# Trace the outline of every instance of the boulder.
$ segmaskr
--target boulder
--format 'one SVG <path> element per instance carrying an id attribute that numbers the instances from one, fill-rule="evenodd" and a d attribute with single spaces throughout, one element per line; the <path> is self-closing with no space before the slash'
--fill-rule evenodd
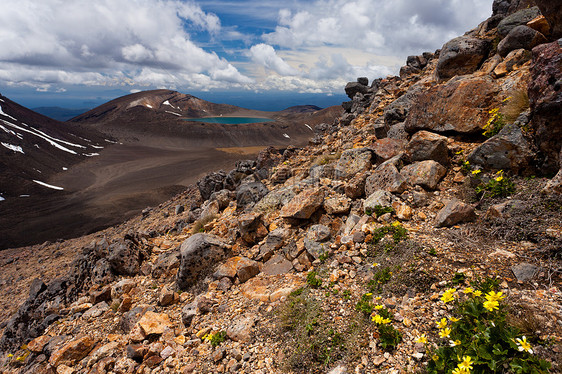
<path id="1" fill-rule="evenodd" d="M 293 267 L 291 261 L 287 260 L 284 256 L 280 255 L 274 255 L 265 263 L 262 269 L 262 272 L 267 275 L 276 275 L 285 274 L 289 272 Z"/>
<path id="2" fill-rule="evenodd" d="M 237 275 L 241 283 L 245 282 L 258 274 L 260 271 L 259 263 L 242 256 L 237 256 L 229 259 L 218 267 L 216 272 L 213 275 L 215 278 L 220 279 L 224 277 L 227 277 L 233 280 Z"/>
<path id="3" fill-rule="evenodd" d="M 219 210 L 222 210 L 226 208 L 236 197 L 235 193 L 229 190 L 225 189 L 215 192 L 213 192 L 208 200 L 215 201 L 218 203 Z"/>
<path id="4" fill-rule="evenodd" d="M 531 67 L 531 77 L 528 87 L 528 92 L 532 116 L 530 127 L 537 145 L 544 159 L 542 169 L 543 173 L 556 173 L 561 166 L 559 156 L 562 145 L 562 122 L 559 117 L 562 112 L 562 41 L 557 41 L 552 43 L 539 45 L 533 49 L 533 59 Z"/>
<path id="5" fill-rule="evenodd" d="M 499 23 L 497 28 L 499 34 L 503 37 L 507 36 L 514 28 L 518 26 L 525 25 L 532 20 L 541 14 L 541 13 L 538 7 L 534 6 L 535 7 L 520 10 L 506 17 Z"/>
<path id="6" fill-rule="evenodd" d="M 56 368 L 60 365 L 72 366 L 76 363 L 81 360 L 88 355 L 95 345 L 95 341 L 88 336 L 86 336 L 67 343 L 59 349 L 54 352 L 49 359 L 49 364 Z"/>
<path id="7" fill-rule="evenodd" d="M 368 174 L 365 172 L 359 173 L 354 176 L 348 180 L 344 187 L 345 195 L 353 199 L 361 198 L 365 193 L 365 184 Z"/>
<path id="8" fill-rule="evenodd" d="M 250 183 L 244 184 L 239 187 L 236 192 L 236 198 L 238 206 L 242 207 L 259 202 L 261 199 L 269 193 L 269 191 L 263 183 L 259 182 L 252 182 Z"/>
<path id="9" fill-rule="evenodd" d="M 324 208 L 328 214 L 344 214 L 348 213 L 350 208 L 351 204 L 350 200 L 344 195 L 337 195 L 326 199 L 323 204 Z"/>
<path id="10" fill-rule="evenodd" d="M 546 42 L 546 39 L 543 34 L 525 25 L 514 27 L 508 34 L 498 45 L 498 54 L 503 57 L 507 56 L 512 51 L 518 49 L 525 49 L 529 50 L 538 45 Z"/>
<path id="11" fill-rule="evenodd" d="M 292 188 L 282 188 L 270 192 L 257 203 L 254 207 L 254 211 L 262 212 L 266 212 L 274 210 L 279 208 L 285 205 L 295 197 L 295 193 L 293 192 Z"/>
<path id="12" fill-rule="evenodd" d="M 540 10 L 542 14 L 547 20 L 550 26 L 551 35 L 553 39 L 557 39 L 562 38 L 562 4 L 560 1 L 546 0 L 535 0 L 536 3 Z"/>
<path id="13" fill-rule="evenodd" d="M 172 328 L 173 326 L 170 320 L 168 315 L 164 313 L 156 313 L 151 311 L 147 311 L 141 318 L 138 323 L 138 325 L 142 332 L 145 337 L 154 336 L 158 336 L 163 334 L 166 328 Z"/>
<path id="14" fill-rule="evenodd" d="M 213 192 L 219 191 L 223 189 L 224 181 L 226 177 L 226 172 L 222 171 L 210 173 L 208 174 L 197 182 L 197 186 L 203 200 L 207 200 Z"/>
<path id="15" fill-rule="evenodd" d="M 510 170 L 516 174 L 525 171 L 530 171 L 534 155 L 529 144 L 525 138 L 520 128 L 516 124 L 511 124 L 505 126 L 499 133 L 480 145 L 470 153 L 467 159 L 473 165 L 478 165 L 484 168 L 491 169 L 499 169 Z"/>
<path id="16" fill-rule="evenodd" d="M 280 217 L 287 218 L 306 219 L 310 218 L 315 211 L 322 206 L 324 198 L 324 191 L 320 188 L 316 188 L 308 188 L 297 195 L 280 210 Z"/>
<path id="17" fill-rule="evenodd" d="M 405 130 L 405 124 L 404 122 L 400 122 L 393 125 L 389 128 L 387 134 L 386 132 L 386 137 L 390 139 L 405 140 L 407 140 L 408 136 L 407 132 Z"/>
<path id="18" fill-rule="evenodd" d="M 110 245 L 109 250 L 110 254 L 108 258 L 109 263 L 113 272 L 118 275 L 123 275 L 132 276 L 137 274 L 140 270 L 140 265 L 141 259 L 139 250 L 134 245 L 130 245 L 126 242 L 118 242 Z"/>
<path id="19" fill-rule="evenodd" d="M 492 6 L 493 16 L 499 16 L 504 18 L 509 15 L 514 13 L 519 10 L 523 9 L 527 9 L 535 5 L 535 0 L 494 0 Z"/>
<path id="20" fill-rule="evenodd" d="M 250 343 L 252 339 L 253 332 L 253 328 L 256 322 L 256 318 L 252 317 L 241 317 L 232 322 L 232 323 L 226 332 L 227 336 L 232 340 L 237 342 L 246 343 Z"/>
<path id="21" fill-rule="evenodd" d="M 383 114 L 384 118 L 384 123 L 388 126 L 390 126 L 405 120 L 410 109 L 417 95 L 420 91 L 419 87 L 414 86 L 404 94 L 385 107 Z"/>
<path id="22" fill-rule="evenodd" d="M 470 74 L 478 69 L 487 56 L 491 46 L 488 41 L 469 36 L 460 36 L 444 44 L 441 50 L 438 61 L 436 71 L 437 77 L 444 80 L 452 77 L 456 75 L 461 75 Z"/>
<path id="23" fill-rule="evenodd" d="M 353 99 L 357 93 L 363 94 L 364 95 L 370 92 L 370 88 L 368 86 L 358 82 L 349 82 L 345 87 L 345 92 L 347 96 L 351 99 Z"/>
<path id="24" fill-rule="evenodd" d="M 197 233 L 185 240 L 182 244 L 180 250 L 181 257 L 180 264 L 176 277 L 176 283 L 180 290 L 184 290 L 195 284 L 196 281 L 215 264 L 226 256 L 229 251 L 229 247 L 218 237 L 212 235 L 201 233 Z"/>
<path id="25" fill-rule="evenodd" d="M 379 139 L 372 145 L 372 149 L 376 156 L 380 160 L 385 161 L 403 152 L 404 148 L 407 143 L 405 140 L 399 139 L 383 138 L 385 139 Z"/>
<path id="26" fill-rule="evenodd" d="M 446 168 L 437 162 L 432 160 L 428 160 L 424 161 L 418 162 L 405 166 L 400 172 L 406 179 L 409 184 L 413 186 L 416 185 L 432 190 L 436 188 L 438 184 L 445 175 L 447 171 Z"/>
<path id="27" fill-rule="evenodd" d="M 151 273 L 153 278 L 168 277 L 173 270 L 179 268 L 180 260 L 180 254 L 179 250 L 175 249 L 175 250 L 166 251 L 158 256 L 152 267 Z"/>
<path id="28" fill-rule="evenodd" d="M 526 25 L 546 36 L 550 35 L 550 27 L 549 23 L 546 18 L 542 15 L 540 15 L 527 23 Z"/>
<path id="29" fill-rule="evenodd" d="M 459 134 L 480 134 L 489 117 L 488 109 L 499 106 L 498 94 L 500 90 L 494 79 L 488 76 L 475 77 L 469 76 L 453 79 L 443 85 L 436 86 L 417 96 L 416 102 L 412 107 L 405 122 L 405 128 L 407 132 L 412 133 L 419 130 L 427 130 L 435 132 L 451 132 Z"/>
<path id="30" fill-rule="evenodd" d="M 377 167 L 367 178 L 365 182 L 365 194 L 369 196 L 378 190 L 383 190 L 395 193 L 401 193 L 405 191 L 408 185 L 406 179 L 391 162 L 385 162 Z"/>
<path id="31" fill-rule="evenodd" d="M 406 148 L 406 152 L 410 160 L 413 162 L 417 161 L 432 160 L 436 161 L 445 166 L 449 164 L 449 159 L 447 143 L 448 137 L 443 136 L 426 131 L 419 131 L 413 135 Z"/>
<path id="32" fill-rule="evenodd" d="M 336 165 L 335 174 L 337 178 L 344 179 L 350 178 L 360 172 L 369 170 L 374 162 L 373 157 L 373 151 L 368 148 L 358 148 L 354 149 L 350 149 L 343 152 Z"/>
<path id="33" fill-rule="evenodd" d="M 438 213 L 435 219 L 435 227 L 447 227 L 455 225 L 459 223 L 469 222 L 476 219 L 476 214 L 473 207 L 458 200 L 454 199 L 446 204 Z"/>
<path id="34" fill-rule="evenodd" d="M 521 263 L 511 267 L 513 273 L 519 282 L 524 282 L 530 280 L 539 272 L 540 268 L 532 264 L 528 263 Z"/>

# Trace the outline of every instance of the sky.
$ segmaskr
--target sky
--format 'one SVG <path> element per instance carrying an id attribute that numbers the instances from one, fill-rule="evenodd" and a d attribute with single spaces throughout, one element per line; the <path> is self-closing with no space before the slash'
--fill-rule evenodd
<path id="1" fill-rule="evenodd" d="M 346 83 L 364 75 L 371 79 L 397 74 L 407 56 L 438 49 L 447 41 L 473 28 L 491 15 L 491 0 L 192 0 L 3 0 L 0 15 L 0 93 L 27 106 L 93 107 L 119 96 L 144 90 L 166 88 L 208 99 L 213 97 L 228 102 L 229 98 L 237 98 L 249 107 L 284 105 L 285 101 L 276 102 L 275 97 L 292 97 L 301 104 L 340 103 Z"/>

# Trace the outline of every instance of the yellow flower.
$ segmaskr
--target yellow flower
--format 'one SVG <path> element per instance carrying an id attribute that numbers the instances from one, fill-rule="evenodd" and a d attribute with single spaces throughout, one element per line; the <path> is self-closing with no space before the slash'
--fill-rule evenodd
<path id="1" fill-rule="evenodd" d="M 497 293 L 493 291 L 490 291 L 489 293 L 485 295 L 485 298 L 490 301 L 500 301 L 502 300 L 507 296 L 503 295 L 503 292 L 499 292 Z"/>
<path id="2" fill-rule="evenodd" d="M 452 322 L 458 322 L 460 319 L 453 317 L 449 317 L 449 320 Z"/>
<path id="3" fill-rule="evenodd" d="M 502 99 L 502 103 L 504 103 L 510 100 L 511 99 L 513 98 L 510 96 L 508 97 L 503 100 Z"/>
<path id="4" fill-rule="evenodd" d="M 481 171 L 480 169 L 479 169 L 475 169 L 477 170 L 473 170 L 472 173 L 471 171 L 472 175 L 476 175 L 482 172 Z"/>
<path id="5" fill-rule="evenodd" d="M 376 310 L 380 310 L 384 308 L 384 306 L 382 305 L 376 305 L 375 308 Z"/>
<path id="6" fill-rule="evenodd" d="M 446 318 L 442 318 L 439 322 L 436 322 L 438 328 L 441 329 L 445 328 L 447 325 L 447 320 Z"/>
<path id="7" fill-rule="evenodd" d="M 384 318 L 381 316 L 377 314 L 378 315 L 376 315 L 372 317 L 372 321 L 373 321 L 377 324 L 383 324 Z"/>
<path id="8" fill-rule="evenodd" d="M 382 297 L 381 296 L 377 296 L 376 298 L 375 296 L 375 300 L 377 300 L 377 301 L 382 299 Z"/>
<path id="9" fill-rule="evenodd" d="M 8 354 L 8 358 L 10 358 L 14 356 L 13 354 Z"/>
<path id="10" fill-rule="evenodd" d="M 439 336 L 443 338 L 446 338 L 450 336 L 451 330 L 450 328 L 445 328 L 439 331 Z"/>
<path id="11" fill-rule="evenodd" d="M 393 227 L 397 227 L 401 225 L 399 221 L 395 221 L 391 224 Z"/>
<path id="12" fill-rule="evenodd" d="M 483 293 L 479 290 L 477 290 L 473 292 L 473 295 L 477 297 L 481 296 L 482 294 Z"/>
<path id="13" fill-rule="evenodd" d="M 493 300 L 488 300 L 483 303 L 484 308 L 488 310 L 488 311 L 492 311 L 496 309 L 498 309 L 499 303 L 497 301 Z"/>
<path id="14" fill-rule="evenodd" d="M 441 298 L 441 300 L 445 303 L 449 302 L 454 300 L 454 294 L 456 291 L 456 289 L 452 288 L 446 290 Z"/>
<path id="15" fill-rule="evenodd" d="M 365 296 L 372 296 L 372 293 L 366 293 Z"/>
<path id="16" fill-rule="evenodd" d="M 425 343 L 423 344 L 427 343 L 427 339 L 425 335 L 426 334 L 422 334 L 422 335 L 418 337 L 415 341 L 417 343 Z"/>
<path id="17" fill-rule="evenodd" d="M 522 336 L 522 338 L 519 338 L 515 339 L 519 351 L 525 351 L 531 354 L 533 354 L 533 351 L 530 344 L 527 341 L 525 336 Z"/>
<path id="18" fill-rule="evenodd" d="M 467 374 L 470 372 L 463 370 L 465 369 L 462 369 L 458 367 L 454 369 L 453 368 L 452 374 Z"/>
<path id="19" fill-rule="evenodd" d="M 464 356 L 461 363 L 459 363 L 458 367 L 463 370 L 468 371 L 474 368 L 472 366 L 471 364 L 473 363 L 470 356 Z"/>
<path id="20" fill-rule="evenodd" d="M 495 179 L 497 182 L 501 182 L 503 180 L 503 176 L 500 176 Z"/>
<path id="21" fill-rule="evenodd" d="M 474 291 L 472 287 L 468 287 L 466 288 L 462 291 L 466 294 L 473 293 Z"/>
<path id="22" fill-rule="evenodd" d="M 501 175 L 503 173 L 503 169 L 500 169 L 497 173 L 496 171 L 496 175 Z"/>

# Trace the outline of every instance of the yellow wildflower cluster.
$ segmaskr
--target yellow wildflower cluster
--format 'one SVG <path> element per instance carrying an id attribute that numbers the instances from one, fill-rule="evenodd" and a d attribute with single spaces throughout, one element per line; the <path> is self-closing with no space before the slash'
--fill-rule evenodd
<path id="1" fill-rule="evenodd" d="M 531 354 L 533 354 L 533 351 L 530 344 L 527 341 L 525 336 L 522 336 L 522 338 L 516 338 L 515 341 L 518 347 L 518 350 L 527 352 Z"/>
<path id="2" fill-rule="evenodd" d="M 450 288 L 446 290 L 441 298 L 441 300 L 445 303 L 447 303 L 454 300 L 454 294 L 456 291 L 456 289 L 452 288 Z"/>
<path id="3" fill-rule="evenodd" d="M 377 324 L 381 325 L 383 324 L 387 324 L 391 322 L 391 320 L 387 318 L 383 318 L 383 317 L 377 314 L 372 317 L 372 321 L 373 321 Z"/>
<path id="4" fill-rule="evenodd" d="M 473 362 L 471 357 L 469 356 L 464 356 L 461 361 L 456 368 L 451 372 L 454 374 L 469 374 L 471 369 L 473 368 L 472 364 Z"/>

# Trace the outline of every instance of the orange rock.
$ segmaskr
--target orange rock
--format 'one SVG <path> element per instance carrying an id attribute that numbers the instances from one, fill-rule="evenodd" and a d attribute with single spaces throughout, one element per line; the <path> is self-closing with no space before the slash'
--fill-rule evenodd
<path id="1" fill-rule="evenodd" d="M 550 34 L 550 26 L 548 22 L 544 16 L 540 15 L 535 18 L 527 23 L 526 25 L 531 28 L 547 36 Z"/>
<path id="2" fill-rule="evenodd" d="M 48 343 L 51 338 L 52 337 L 44 335 L 38 337 L 34 339 L 29 343 L 28 342 L 27 347 L 31 352 L 35 353 L 39 353 L 43 351 L 44 346 Z"/>
<path id="3" fill-rule="evenodd" d="M 70 342 L 66 344 L 61 348 L 52 354 L 49 360 L 49 362 L 52 366 L 56 367 L 60 365 L 66 365 L 71 366 L 82 359 L 87 356 L 90 351 L 94 348 L 95 342 L 94 340 L 87 336 L 78 339 Z"/>
<path id="4" fill-rule="evenodd" d="M 139 321 L 138 324 L 145 336 L 154 335 L 159 335 L 163 334 L 166 328 L 172 328 L 172 324 L 169 319 L 168 315 L 164 313 L 155 313 L 151 311 L 147 311 Z"/>

